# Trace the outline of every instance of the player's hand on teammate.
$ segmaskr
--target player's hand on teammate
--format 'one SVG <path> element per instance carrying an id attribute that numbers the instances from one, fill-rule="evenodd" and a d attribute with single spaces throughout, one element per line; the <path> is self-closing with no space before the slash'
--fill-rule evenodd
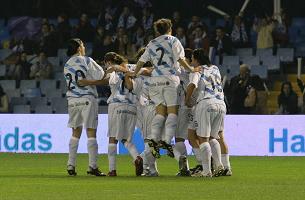
<path id="1" fill-rule="evenodd" d="M 83 80 L 78 80 L 77 82 L 78 86 L 84 87 L 85 86 L 89 85 L 89 81 L 85 79 L 81 79 Z"/>
<path id="2" fill-rule="evenodd" d="M 127 71 L 129 72 L 125 73 L 125 76 L 131 77 L 133 77 L 131 78 L 136 77 L 136 75 L 134 71 Z"/>
<path id="3" fill-rule="evenodd" d="M 204 70 L 199 66 L 195 67 L 194 67 L 192 72 L 194 73 L 198 72 L 202 72 Z"/>

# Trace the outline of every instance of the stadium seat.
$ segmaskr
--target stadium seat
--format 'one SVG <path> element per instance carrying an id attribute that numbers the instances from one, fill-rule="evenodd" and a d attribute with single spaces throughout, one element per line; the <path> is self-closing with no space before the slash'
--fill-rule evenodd
<path id="1" fill-rule="evenodd" d="M 227 69 L 227 76 L 228 80 L 229 80 L 235 76 L 237 76 L 239 73 L 240 69 L 240 65 L 231 65 L 226 67 Z"/>
<path id="2" fill-rule="evenodd" d="M 61 114 L 66 113 L 68 112 L 67 101 L 65 98 L 55 97 L 53 98 L 51 98 L 51 104 L 52 108 L 55 113 L 59 113 Z"/>
<path id="3" fill-rule="evenodd" d="M 280 68 L 280 60 L 278 56 L 263 56 L 261 59 L 263 63 L 263 65 L 267 66 L 267 69 L 270 70 L 279 70 Z"/>
<path id="4" fill-rule="evenodd" d="M 218 67 L 220 71 L 222 77 L 223 77 L 228 74 L 228 71 L 227 66 L 219 65 Z"/>
<path id="5" fill-rule="evenodd" d="M 33 98 L 28 98 L 28 102 L 30 103 L 31 108 L 35 109 L 36 106 L 46 106 L 48 103 L 48 98 L 44 97 L 31 97 Z"/>
<path id="6" fill-rule="evenodd" d="M 266 79 L 267 79 L 268 75 L 268 71 L 267 66 L 261 65 L 252 65 L 251 68 L 251 75 L 257 75 L 261 77 L 259 78 Z"/>
<path id="7" fill-rule="evenodd" d="M 267 49 L 257 49 L 256 52 L 256 56 L 264 57 L 269 56 L 273 56 L 273 49 L 269 48 Z"/>
<path id="8" fill-rule="evenodd" d="M 101 114 L 107 114 L 108 112 L 108 106 L 99 106 L 98 109 L 98 113 Z"/>
<path id="9" fill-rule="evenodd" d="M 16 88 L 16 81 L 14 80 L 0 80 L 0 85 L 3 87 L 4 91 L 11 90 L 15 90 Z"/>
<path id="10" fill-rule="evenodd" d="M 48 61 L 52 64 L 55 69 L 57 65 L 58 67 L 60 65 L 59 58 L 57 57 L 48 57 Z"/>
<path id="11" fill-rule="evenodd" d="M 42 96 L 40 88 L 27 88 L 23 90 L 21 90 L 21 94 L 25 97 L 31 98 L 32 97 L 40 97 Z"/>
<path id="12" fill-rule="evenodd" d="M 59 61 L 60 65 L 64 65 L 64 64 L 68 59 L 68 57 L 66 53 L 67 51 L 67 49 L 58 49 L 57 54 L 58 59 L 59 57 Z"/>
<path id="13" fill-rule="evenodd" d="M 221 64 L 220 61 L 220 57 L 219 56 L 215 56 L 214 63 L 212 64 L 216 64 L 214 65 L 219 66 Z"/>
<path id="14" fill-rule="evenodd" d="M 296 54 L 295 52 L 296 55 L 294 56 L 299 57 L 305 57 L 305 46 L 301 46 L 303 47 L 297 47 L 296 50 Z"/>
<path id="15" fill-rule="evenodd" d="M 241 62 L 244 64 L 246 64 L 250 66 L 253 65 L 259 65 L 260 63 L 260 57 L 258 56 L 243 56 L 241 57 L 240 58 Z"/>
<path id="16" fill-rule="evenodd" d="M 6 65 L 0 65 L 0 78 L 4 78 L 6 75 Z"/>
<path id="17" fill-rule="evenodd" d="M 64 81 L 65 80 L 63 72 L 55 72 L 55 73 L 54 77 L 56 81 L 57 80 Z"/>
<path id="18" fill-rule="evenodd" d="M 240 49 L 236 49 L 236 55 L 242 57 L 248 56 L 252 56 L 253 54 L 253 49 L 251 48 L 238 48 Z"/>
<path id="19" fill-rule="evenodd" d="M 54 90 L 49 90 L 46 94 L 45 93 L 46 97 L 50 98 L 57 97 L 62 97 L 63 95 L 62 91 L 60 89 L 56 89 Z"/>
<path id="20" fill-rule="evenodd" d="M 291 26 L 294 27 L 300 27 L 305 28 L 305 18 L 296 17 L 292 19 L 292 21 Z"/>
<path id="21" fill-rule="evenodd" d="M 12 98 L 15 97 L 20 97 L 21 96 L 20 91 L 20 89 L 12 89 L 14 90 L 8 89 L 10 90 L 5 90 L 6 93 L 9 99 L 10 102 Z"/>
<path id="22" fill-rule="evenodd" d="M 238 65 L 240 64 L 239 57 L 240 56 L 225 56 L 224 55 L 222 64 L 227 66 L 234 65 Z"/>
<path id="23" fill-rule="evenodd" d="M 4 60 L 5 58 L 9 56 L 12 52 L 12 50 L 10 49 L 0 49 L 0 61 Z"/>
<path id="24" fill-rule="evenodd" d="M 30 106 L 28 105 L 15 105 L 13 108 L 13 113 L 20 114 L 27 114 L 31 113 Z"/>
<path id="25" fill-rule="evenodd" d="M 24 89 L 33 88 L 37 88 L 37 81 L 35 80 L 21 80 L 20 83 L 20 87 L 21 91 Z"/>
<path id="26" fill-rule="evenodd" d="M 53 110 L 51 106 L 43 105 L 39 105 L 35 107 L 34 112 L 40 114 L 52 114 L 53 112 Z"/>
<path id="27" fill-rule="evenodd" d="M 294 49 L 292 48 L 279 48 L 277 51 L 277 55 L 280 57 L 280 61 L 285 62 L 293 62 L 294 60 Z"/>
<path id="28" fill-rule="evenodd" d="M 12 97 L 10 103 L 12 106 L 19 105 L 27 105 L 28 103 L 28 99 L 23 97 Z"/>
<path id="29" fill-rule="evenodd" d="M 46 95 L 47 92 L 51 90 L 56 90 L 57 81 L 55 80 L 41 80 L 40 83 L 40 88 L 43 95 Z"/>

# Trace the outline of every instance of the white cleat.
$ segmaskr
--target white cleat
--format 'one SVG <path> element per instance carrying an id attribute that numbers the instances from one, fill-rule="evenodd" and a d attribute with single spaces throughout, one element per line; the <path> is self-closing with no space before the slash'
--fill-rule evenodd
<path id="1" fill-rule="evenodd" d="M 148 169 L 144 169 L 143 174 L 142 172 L 141 176 L 146 177 L 155 177 L 159 176 L 159 174 L 156 170 L 156 172 L 152 172 Z"/>
<path id="2" fill-rule="evenodd" d="M 217 166 L 213 173 L 213 177 L 218 177 L 222 175 L 224 171 L 224 167 L 221 165 L 219 166 Z"/>
<path id="3" fill-rule="evenodd" d="M 210 172 L 205 173 L 205 172 L 202 171 L 202 172 L 195 173 L 190 176 L 194 177 L 198 177 L 211 178 L 212 177 L 212 173 Z"/>

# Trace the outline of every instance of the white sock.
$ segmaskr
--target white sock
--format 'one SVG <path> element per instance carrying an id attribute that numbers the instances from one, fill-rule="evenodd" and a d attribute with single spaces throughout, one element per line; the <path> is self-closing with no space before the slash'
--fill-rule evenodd
<path id="1" fill-rule="evenodd" d="M 143 144 L 145 145 L 145 147 L 144 151 L 145 157 L 147 161 L 148 166 L 150 171 L 153 173 L 157 172 L 156 159 L 151 153 L 150 148 L 148 145 L 148 143 Z"/>
<path id="2" fill-rule="evenodd" d="M 219 142 L 215 139 L 213 139 L 209 141 L 210 147 L 211 145 L 211 150 L 213 159 L 213 163 L 214 162 L 216 167 L 221 166 L 222 166 L 221 157 L 221 148 Z"/>
<path id="3" fill-rule="evenodd" d="M 229 169 L 231 169 L 231 167 L 229 159 L 229 154 L 222 154 L 221 156 L 221 160 L 224 166 L 224 168 Z"/>
<path id="4" fill-rule="evenodd" d="M 149 139 L 152 139 L 157 142 L 160 137 L 161 139 L 161 134 L 163 126 L 164 126 L 165 118 L 165 117 L 159 114 L 156 114 L 153 119 L 151 125 L 151 138 Z"/>
<path id="5" fill-rule="evenodd" d="M 72 136 L 69 143 L 69 156 L 67 165 L 71 165 L 75 167 L 76 165 L 76 159 L 77 153 L 79 142 L 79 138 L 77 138 Z"/>
<path id="6" fill-rule="evenodd" d="M 87 145 L 88 152 L 89 156 L 89 166 L 94 169 L 98 167 L 97 164 L 98 148 L 98 146 L 96 138 L 88 138 Z"/>
<path id="7" fill-rule="evenodd" d="M 143 169 L 148 169 L 149 168 L 146 156 L 145 155 L 145 151 L 144 151 L 139 155 L 142 157 L 143 161 Z"/>
<path id="8" fill-rule="evenodd" d="M 171 141 L 174 136 L 177 129 L 177 115 L 172 113 L 170 113 L 167 118 L 165 124 L 165 141 L 167 144 L 171 144 Z"/>
<path id="9" fill-rule="evenodd" d="M 203 171 L 206 173 L 211 173 L 211 147 L 209 143 L 207 142 L 203 142 L 205 143 L 200 144 L 200 149 L 202 157 L 202 161 Z"/>
<path id="10" fill-rule="evenodd" d="M 123 143 L 125 144 L 124 145 L 129 152 L 135 162 L 136 158 L 137 160 L 137 156 L 139 156 L 139 154 L 134 144 L 131 143 L 127 141 Z"/>
<path id="11" fill-rule="evenodd" d="M 109 143 L 108 146 L 108 153 L 109 167 L 109 171 L 116 170 L 116 160 L 117 148 L 117 144 L 111 143 Z"/>
<path id="12" fill-rule="evenodd" d="M 187 153 L 186 154 L 186 150 L 187 152 L 185 144 L 184 142 L 176 142 L 174 148 L 173 147 L 174 153 L 175 158 L 178 162 L 181 155 L 185 155 L 185 157 Z"/>
<path id="13" fill-rule="evenodd" d="M 193 152 L 195 156 L 196 160 L 199 165 L 202 165 L 202 158 L 201 153 L 199 148 L 193 148 Z"/>

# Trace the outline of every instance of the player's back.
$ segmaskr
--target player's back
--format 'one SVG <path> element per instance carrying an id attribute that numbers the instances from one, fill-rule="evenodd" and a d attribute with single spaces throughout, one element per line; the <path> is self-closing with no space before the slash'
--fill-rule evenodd
<path id="1" fill-rule="evenodd" d="M 91 58 L 84 56 L 72 56 L 66 63 L 64 67 L 64 73 L 68 90 L 67 91 L 66 95 L 68 98 L 71 97 L 81 97 L 87 95 L 91 95 L 95 97 L 97 97 L 97 91 L 95 86 L 88 86 L 82 87 L 77 84 L 78 80 L 84 79 L 93 80 L 102 79 L 103 73 L 103 71 L 100 66 L 95 63 Z"/>
<path id="2" fill-rule="evenodd" d="M 176 37 L 169 35 L 162 35 L 158 37 L 150 41 L 150 42 L 147 46 L 145 53 L 144 52 L 143 57 L 146 57 L 144 61 L 151 61 L 154 67 L 154 69 L 152 73 L 152 76 L 161 76 L 176 75 L 177 71 L 178 69 L 179 71 L 179 66 L 177 61 L 182 57 L 184 58 L 184 51 L 183 47 L 180 42 Z"/>
<path id="3" fill-rule="evenodd" d="M 224 100 L 224 96 L 223 89 L 221 83 L 221 77 L 220 72 L 217 66 L 213 65 L 209 66 L 204 65 L 206 66 L 201 66 L 203 67 L 203 71 L 201 75 L 198 87 L 199 93 L 198 101 L 205 100 L 210 99 L 208 100 L 222 101 Z"/>

